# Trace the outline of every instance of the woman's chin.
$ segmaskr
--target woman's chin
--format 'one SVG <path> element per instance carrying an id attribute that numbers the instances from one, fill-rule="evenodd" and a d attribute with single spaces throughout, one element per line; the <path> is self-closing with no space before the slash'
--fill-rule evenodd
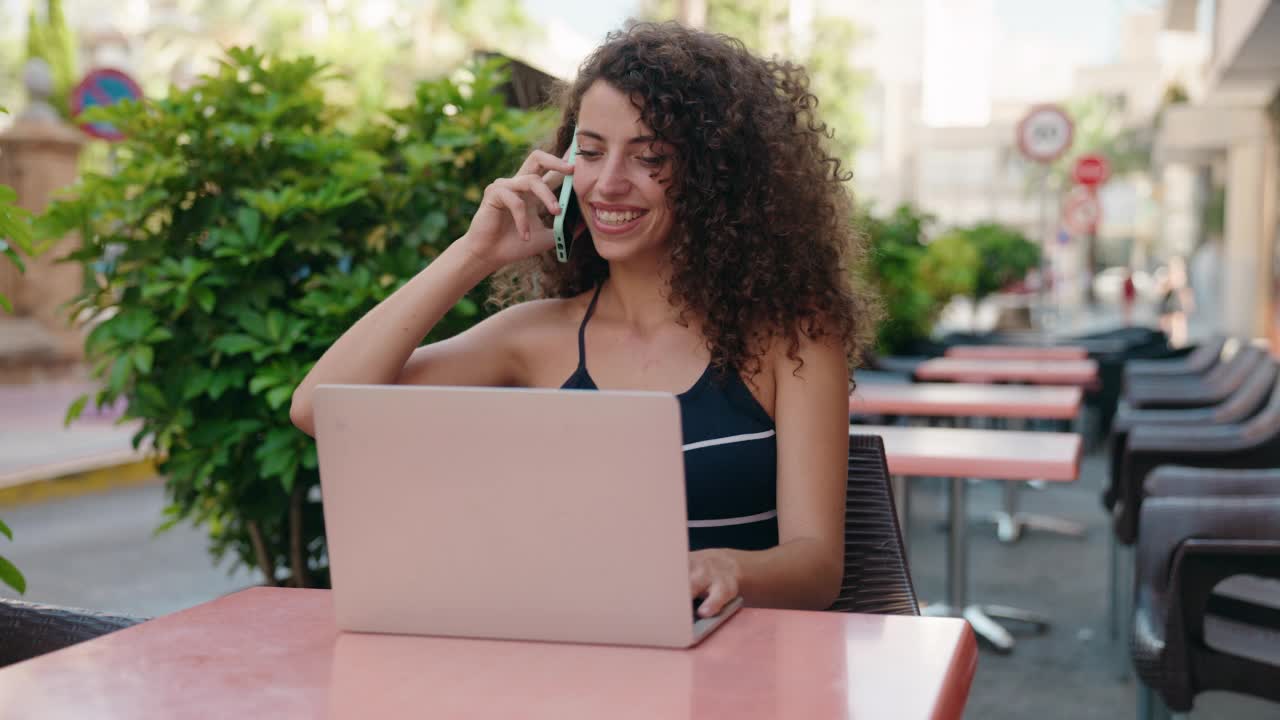
<path id="1" fill-rule="evenodd" d="M 621 237 L 593 235 L 594 246 L 598 255 L 603 259 L 609 262 L 627 262 L 651 253 L 659 246 L 643 236 L 625 236 Z"/>

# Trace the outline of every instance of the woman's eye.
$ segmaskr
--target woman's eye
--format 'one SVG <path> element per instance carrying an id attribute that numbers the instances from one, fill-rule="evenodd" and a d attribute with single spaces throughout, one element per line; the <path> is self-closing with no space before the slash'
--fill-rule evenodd
<path id="1" fill-rule="evenodd" d="M 579 150 L 578 153 L 579 156 L 588 159 L 594 159 L 599 157 L 602 153 L 597 151 L 593 151 Z"/>
<path id="2" fill-rule="evenodd" d="M 660 156 L 639 156 L 637 159 L 644 164 L 653 167 L 661 165 L 665 158 Z"/>

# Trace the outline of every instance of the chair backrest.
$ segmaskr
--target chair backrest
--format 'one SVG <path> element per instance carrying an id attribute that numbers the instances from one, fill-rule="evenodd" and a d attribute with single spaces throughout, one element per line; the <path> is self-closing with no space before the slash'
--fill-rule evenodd
<path id="1" fill-rule="evenodd" d="M 1256 414 L 1267 402 L 1280 371 L 1275 362 L 1268 359 L 1263 361 L 1249 376 L 1243 384 L 1222 403 L 1214 407 L 1212 414 L 1212 423 L 1237 423 L 1246 420 Z"/>
<path id="2" fill-rule="evenodd" d="M 919 608 L 908 566 L 892 492 L 882 439 L 874 435 L 851 435 L 850 441 L 846 498 L 845 565 L 839 597 L 829 609 L 834 611 L 885 614 L 919 615 Z"/>
<path id="3" fill-rule="evenodd" d="M 5 599 L 0 599 L 0 667 L 22 661 L 143 622 L 138 618 L 110 615 L 69 608 L 37 604 Z"/>
<path id="4" fill-rule="evenodd" d="M 1215 335 L 1198 344 L 1195 348 L 1184 360 L 1186 370 L 1190 373 L 1200 374 L 1210 369 L 1218 360 L 1226 343 L 1226 336 Z"/>
<path id="5" fill-rule="evenodd" d="M 1280 379 L 1272 388 L 1267 404 L 1260 409 L 1256 414 L 1240 425 L 1243 437 L 1247 442 L 1257 444 L 1265 443 L 1274 444 L 1280 441 Z"/>
<path id="6" fill-rule="evenodd" d="M 1251 345 L 1237 349 L 1231 358 L 1217 365 L 1205 375 L 1204 384 L 1220 392 L 1234 390 L 1244 383 L 1248 376 L 1262 363 L 1267 361 L 1266 351 Z"/>

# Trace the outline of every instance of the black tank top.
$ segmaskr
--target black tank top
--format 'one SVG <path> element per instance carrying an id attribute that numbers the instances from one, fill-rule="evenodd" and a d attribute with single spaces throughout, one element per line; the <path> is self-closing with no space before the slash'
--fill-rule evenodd
<path id="1" fill-rule="evenodd" d="M 778 545 L 776 498 L 776 468 L 777 458 L 775 425 L 736 371 L 717 373 L 710 364 L 692 387 L 677 397 L 681 413 L 690 550 L 721 547 L 749 550 L 765 549 Z M 586 311 L 578 333 L 579 363 L 574 372 L 563 385 L 562 389 L 598 390 L 586 367 L 585 330 L 600 295 L 601 285 L 595 292 Z"/>

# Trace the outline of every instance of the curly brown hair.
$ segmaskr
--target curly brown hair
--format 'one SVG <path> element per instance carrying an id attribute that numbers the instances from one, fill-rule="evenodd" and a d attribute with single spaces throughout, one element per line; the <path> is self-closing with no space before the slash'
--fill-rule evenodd
<path id="1" fill-rule="evenodd" d="M 638 24 L 614 33 L 584 62 L 574 83 L 559 87 L 555 98 L 562 110 L 562 123 L 544 150 L 561 157 L 570 145 L 583 95 L 599 79 L 631 97 L 645 125 L 672 149 L 673 173 L 667 188 L 677 227 L 669 241 L 671 268 L 669 299 L 685 324 L 691 316 L 700 322 L 714 366 L 757 375 L 771 341 L 786 340 L 788 357 L 802 365 L 797 355 L 801 333 L 813 339 L 839 338 L 854 368 L 874 329 L 875 303 L 864 290 L 851 287 L 851 265 L 862 260 L 863 245 L 853 223 L 853 201 L 846 184 L 850 177 L 825 147 L 831 133 L 816 115 L 817 99 L 809 90 L 806 71 L 790 62 L 760 59 L 732 37 L 698 31 L 673 23 Z M 572 298 L 596 286 L 609 275 L 608 265 L 583 234 L 565 264 L 549 252 L 507 269 L 493 279 L 490 299 L 499 306 L 537 297 Z"/>

